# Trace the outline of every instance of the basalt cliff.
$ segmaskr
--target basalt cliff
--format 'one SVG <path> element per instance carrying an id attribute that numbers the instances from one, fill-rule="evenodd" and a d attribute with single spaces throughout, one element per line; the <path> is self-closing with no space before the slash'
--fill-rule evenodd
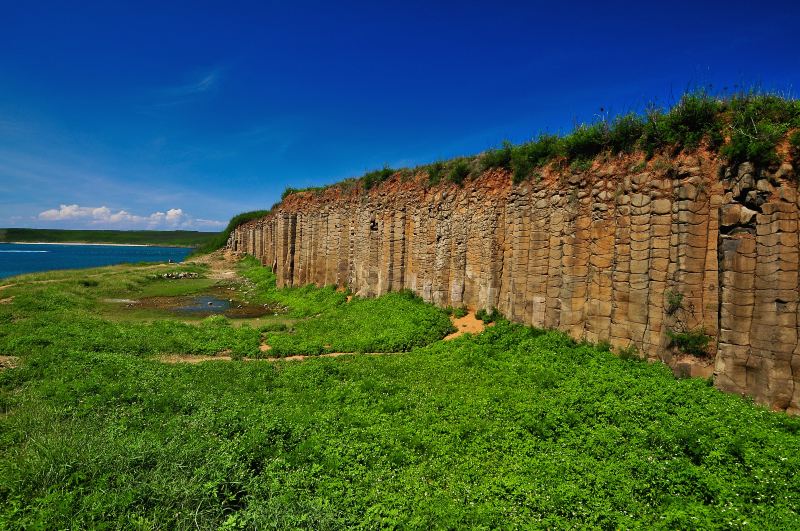
<path id="1" fill-rule="evenodd" d="M 227 241 L 229 250 L 253 255 L 275 271 L 279 285 L 330 284 L 348 287 L 360 296 L 372 296 L 407 288 L 436 305 L 496 308 L 511 320 L 535 326 L 561 329 L 580 341 L 607 342 L 618 349 L 634 346 L 648 358 L 664 360 L 677 374 L 712 377 L 718 389 L 745 394 L 774 409 L 800 413 L 800 343 L 798 336 L 798 232 L 799 204 L 795 169 L 787 162 L 765 170 L 748 163 L 727 166 L 714 154 L 702 151 L 643 162 L 628 156 L 607 157 L 584 169 L 547 170 L 521 184 L 513 184 L 508 172 L 494 169 L 461 184 L 430 185 L 423 174 L 399 173 L 370 190 L 347 185 L 289 195 L 268 216 L 239 226 Z M 694 355 L 681 348 L 681 337 L 707 337 L 706 355 Z"/>

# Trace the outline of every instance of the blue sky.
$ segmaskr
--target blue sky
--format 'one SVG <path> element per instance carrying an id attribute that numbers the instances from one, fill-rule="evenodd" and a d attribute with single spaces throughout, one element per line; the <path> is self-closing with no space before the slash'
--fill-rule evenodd
<path id="1" fill-rule="evenodd" d="M 189 228 L 216 230 L 237 212 L 270 207 L 286 186 L 302 187 L 333 182 L 385 165 L 407 166 L 481 151 L 504 140 L 523 141 L 541 131 L 568 132 L 578 122 L 594 120 L 601 107 L 613 114 L 641 108 L 649 102 L 670 105 L 688 87 L 712 85 L 714 89 L 757 86 L 794 95 L 800 85 L 799 3 L 795 2 L 483 2 L 142 2 L 0 2 L 0 226 L 83 228 Z"/>

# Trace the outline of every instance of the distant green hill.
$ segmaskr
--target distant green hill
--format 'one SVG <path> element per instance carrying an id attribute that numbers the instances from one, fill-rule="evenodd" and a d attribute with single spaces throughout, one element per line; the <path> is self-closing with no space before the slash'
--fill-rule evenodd
<path id="1" fill-rule="evenodd" d="M 0 242 L 35 242 L 58 243 L 92 243 L 131 244 L 194 247 L 201 246 L 213 239 L 219 233 L 211 232 L 185 231 L 181 230 L 175 231 L 134 230 L 127 231 L 119 230 L 69 230 L 47 229 L 11 228 L 0 229 Z"/>

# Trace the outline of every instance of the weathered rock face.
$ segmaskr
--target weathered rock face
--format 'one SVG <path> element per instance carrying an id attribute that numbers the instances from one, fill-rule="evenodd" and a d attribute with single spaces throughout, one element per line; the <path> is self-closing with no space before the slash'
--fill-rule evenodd
<path id="1" fill-rule="evenodd" d="M 800 412 L 800 343 L 798 339 L 798 191 L 793 168 L 788 163 L 772 174 L 747 164 L 721 169 L 714 157 L 701 153 L 650 162 L 646 168 L 623 159 L 608 161 L 582 173 L 544 174 L 540 180 L 513 186 L 507 174 L 493 171 L 463 185 L 425 186 L 424 175 L 405 179 L 397 176 L 369 192 L 340 188 L 291 195 L 269 217 L 240 226 L 229 239 L 229 249 L 254 255 L 276 272 L 279 285 L 318 284 L 348 286 L 360 295 L 371 296 L 405 288 L 440 306 L 496 307 L 512 320 L 536 326 L 562 329 L 577 339 L 636 347 L 652 359 L 662 359 L 680 373 L 714 376 L 717 388 L 747 394 L 775 409 Z M 680 354 L 672 344 L 668 333 L 702 329 L 711 337 L 708 362 Z"/>

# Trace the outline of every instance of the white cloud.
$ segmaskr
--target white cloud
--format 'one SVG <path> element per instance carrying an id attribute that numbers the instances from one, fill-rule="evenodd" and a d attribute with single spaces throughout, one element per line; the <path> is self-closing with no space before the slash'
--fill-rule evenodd
<path id="1" fill-rule="evenodd" d="M 184 216 L 182 209 L 171 209 L 166 212 L 165 218 L 168 223 L 177 223 L 181 221 Z"/>
<path id="2" fill-rule="evenodd" d="M 64 221 L 83 221 L 86 225 L 95 226 L 111 226 L 117 228 L 179 229 L 194 229 L 198 228 L 215 229 L 225 226 L 224 222 L 191 217 L 179 208 L 170 209 L 165 212 L 157 211 L 145 216 L 133 214 L 123 209 L 115 212 L 106 206 L 94 207 L 80 206 L 76 204 L 68 205 L 63 204 L 57 209 L 46 210 L 38 214 L 38 220 L 55 222 Z"/>

